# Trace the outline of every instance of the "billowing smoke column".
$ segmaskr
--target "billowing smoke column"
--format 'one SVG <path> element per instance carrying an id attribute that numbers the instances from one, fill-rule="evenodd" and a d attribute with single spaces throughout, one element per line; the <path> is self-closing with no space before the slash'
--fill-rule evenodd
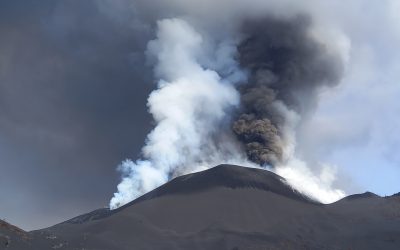
<path id="1" fill-rule="evenodd" d="M 215 62 L 200 63 L 207 53 L 207 41 L 186 22 L 180 19 L 167 19 L 158 22 L 157 39 L 149 42 L 148 47 L 149 56 L 156 61 L 155 74 L 159 78 L 158 89 L 152 92 L 148 100 L 149 109 L 157 124 L 153 131 L 149 134 L 146 145 L 143 149 L 143 156 L 146 160 L 139 160 L 135 162 L 128 160 L 121 164 L 120 169 L 125 175 L 110 203 L 110 208 L 115 208 L 128 202 L 140 195 L 164 183 L 171 177 L 192 171 L 206 168 L 217 162 L 239 162 L 240 153 L 232 140 L 228 113 L 239 105 L 239 95 L 234 86 L 243 76 L 232 58 L 235 50 L 233 44 L 222 42 L 210 53 L 220 55 Z M 230 72 L 223 78 L 211 68 L 206 68 L 207 64 L 211 64 L 225 72 Z"/>
<path id="2" fill-rule="evenodd" d="M 334 177 L 329 169 L 321 173 L 321 177 L 315 176 L 303 162 L 297 159 L 294 153 L 296 144 L 295 132 L 300 120 L 315 107 L 318 92 L 321 88 L 335 85 L 341 77 L 342 61 L 336 52 L 320 41 L 313 30 L 311 18 L 304 15 L 285 17 L 266 15 L 262 16 L 239 18 L 224 32 L 218 32 L 189 18 L 164 19 L 157 22 L 156 38 L 148 43 L 147 54 L 154 67 L 155 76 L 158 81 L 158 89 L 153 91 L 148 100 L 148 107 L 157 125 L 148 136 L 139 161 L 126 160 L 118 167 L 124 176 L 110 203 L 110 208 L 114 209 L 155 188 L 175 176 L 208 168 L 221 163 L 231 163 L 254 167 L 267 167 L 288 178 L 291 184 L 318 199 L 327 202 L 340 198 L 345 194 L 341 191 L 332 189 L 330 185 Z"/>
<path id="3" fill-rule="evenodd" d="M 250 160 L 260 165 L 269 165 L 273 166 L 284 160 L 285 140 L 284 142 L 285 133 L 284 129 L 289 121 L 286 113 L 282 108 L 282 104 L 289 110 L 296 112 L 300 117 L 314 107 L 317 91 L 322 87 L 337 84 L 341 75 L 342 67 L 340 60 L 334 55 L 329 54 L 325 48 L 311 37 L 310 30 L 310 20 L 302 15 L 289 20 L 279 20 L 270 18 L 247 22 L 243 27 L 244 40 L 239 46 L 239 55 L 240 65 L 249 72 L 248 82 L 239 88 L 241 95 L 241 111 L 233 125 L 233 129 L 240 141 L 245 145 L 245 149 Z"/>

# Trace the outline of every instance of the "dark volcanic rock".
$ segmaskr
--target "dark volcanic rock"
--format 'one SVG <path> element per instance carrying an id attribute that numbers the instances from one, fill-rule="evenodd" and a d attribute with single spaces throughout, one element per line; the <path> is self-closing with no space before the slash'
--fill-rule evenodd
<path id="1" fill-rule="evenodd" d="M 99 209 L 64 222 L 65 223 L 80 224 L 84 222 L 105 218 L 135 204 L 140 202 L 157 198 L 163 196 L 182 194 L 188 195 L 201 192 L 205 192 L 214 188 L 219 188 L 223 187 L 233 189 L 247 188 L 256 189 L 273 192 L 281 195 L 306 202 L 318 203 L 300 193 L 287 184 L 283 178 L 269 171 L 251 168 L 246 168 L 233 165 L 219 165 L 219 166 L 197 173 L 184 175 L 176 178 L 131 202 L 118 209 L 110 211 L 109 209 Z"/>
<path id="2" fill-rule="evenodd" d="M 351 196 L 329 205 L 320 204 L 307 198 L 286 184 L 284 179 L 268 171 L 227 165 L 222 165 L 205 171 L 179 177 L 126 205 L 115 210 L 100 209 L 46 229 L 30 232 L 30 246 L 16 248 L 12 246 L 6 249 L 125 249 L 183 249 L 238 250 L 247 249 L 400 249 L 400 200 L 395 196 L 385 198 L 369 193 Z"/>
<path id="3" fill-rule="evenodd" d="M 42 231 L 34 232 L 27 232 L 4 221 L 0 220 L 0 249 L 3 250 L 9 249 L 22 250 L 28 249 L 31 250 L 37 250 L 56 249 L 63 246 L 63 242 L 49 232 Z"/>

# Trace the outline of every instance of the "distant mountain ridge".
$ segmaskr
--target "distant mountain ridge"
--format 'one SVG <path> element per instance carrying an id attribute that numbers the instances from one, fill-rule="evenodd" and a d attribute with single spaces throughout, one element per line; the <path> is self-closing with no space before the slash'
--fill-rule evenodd
<path id="1" fill-rule="evenodd" d="M 229 165 L 221 165 L 208 170 L 178 177 L 116 210 L 100 209 L 74 218 L 46 229 L 29 232 L 29 244 L 25 246 L 14 246 L 12 242 L 5 249 L 16 249 L 20 250 L 31 249 L 96 249 L 100 250 L 163 249 L 223 250 L 266 249 L 329 249 L 333 250 L 344 249 L 400 249 L 400 200 L 398 194 L 387 197 L 381 197 L 369 192 L 362 194 L 352 195 L 332 204 L 325 205 L 312 200 L 290 187 L 282 177 L 265 170 Z"/>

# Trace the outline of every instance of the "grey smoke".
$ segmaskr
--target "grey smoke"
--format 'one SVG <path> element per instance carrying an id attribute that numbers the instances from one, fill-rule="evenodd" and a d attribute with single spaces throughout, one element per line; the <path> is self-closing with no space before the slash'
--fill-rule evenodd
<path id="1" fill-rule="evenodd" d="M 245 38 L 238 48 L 240 65 L 249 72 L 249 80 L 240 88 L 241 98 L 241 109 L 232 127 L 239 140 L 243 143 L 249 159 L 261 165 L 268 165 L 272 166 L 283 160 L 283 151 L 285 146 L 282 137 L 283 133 L 282 129 L 288 121 L 284 114 L 273 104 L 280 101 L 290 110 L 294 111 L 301 117 L 311 110 L 314 106 L 319 88 L 333 86 L 339 82 L 344 67 L 337 56 L 329 53 L 324 46 L 311 37 L 310 30 L 312 19 L 306 16 L 302 15 L 289 19 L 267 18 L 249 21 L 244 24 L 242 31 Z"/>

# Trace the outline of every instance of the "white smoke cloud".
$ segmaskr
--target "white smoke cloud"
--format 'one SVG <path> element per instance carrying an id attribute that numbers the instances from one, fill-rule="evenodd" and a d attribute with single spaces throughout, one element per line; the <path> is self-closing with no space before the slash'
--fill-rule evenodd
<path id="1" fill-rule="evenodd" d="M 296 131 L 302 118 L 297 113 L 288 109 L 284 104 L 280 102 L 273 103 L 286 118 L 288 122 L 284 124 L 285 127 L 280 129 L 283 131 L 284 154 L 282 163 L 276 166 L 272 171 L 285 178 L 290 185 L 302 193 L 314 199 L 323 203 L 332 203 L 342 198 L 347 194 L 342 190 L 333 186 L 336 179 L 336 173 L 337 167 L 319 163 L 311 169 L 307 163 L 296 156 Z M 320 172 L 312 171 L 316 169 Z"/>
<path id="2" fill-rule="evenodd" d="M 342 198 L 346 195 L 344 191 L 340 189 L 333 187 L 333 183 L 336 178 L 336 169 L 335 167 L 323 164 L 320 168 L 321 170 L 319 174 L 312 172 L 305 162 L 300 160 L 296 158 L 292 158 L 283 165 L 275 167 L 275 172 L 286 179 L 290 185 L 304 194 L 317 200 L 323 203 L 331 203 L 338 200 Z"/>
<path id="3" fill-rule="evenodd" d="M 146 145 L 143 149 L 143 157 L 147 160 L 141 160 L 134 162 L 127 160 L 121 164 L 120 169 L 124 176 L 123 180 L 118 186 L 118 191 L 110 201 L 110 208 L 116 208 L 130 201 L 139 195 L 152 189 L 166 182 L 171 175 L 177 175 L 187 172 L 187 167 L 194 171 L 216 163 L 240 161 L 240 157 L 245 158 L 230 140 L 222 140 L 224 135 L 214 133 L 223 125 L 230 109 L 239 104 L 239 96 L 234 87 L 231 75 L 223 78 L 215 71 L 200 64 L 199 60 L 207 50 L 203 37 L 197 32 L 185 21 L 181 19 L 166 19 L 158 22 L 157 39 L 149 42 L 148 47 L 148 54 L 156 60 L 155 74 L 159 78 L 158 89 L 152 92 L 148 100 L 149 110 L 158 124 L 148 136 Z M 224 62 L 233 60 L 226 53 L 221 53 L 225 58 L 218 58 L 218 66 L 235 67 L 235 64 Z M 233 72 L 236 76 L 239 69 L 235 68 L 227 68 L 224 72 Z M 234 79 L 241 79 L 237 75 Z"/>

